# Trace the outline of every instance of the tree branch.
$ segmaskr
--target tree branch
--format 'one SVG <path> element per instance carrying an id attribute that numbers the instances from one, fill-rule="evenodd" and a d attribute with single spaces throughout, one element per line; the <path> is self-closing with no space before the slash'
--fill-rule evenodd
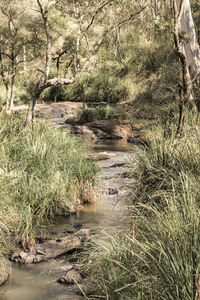
<path id="1" fill-rule="evenodd" d="M 126 22 L 130 21 L 136 16 L 146 9 L 147 6 L 144 7 L 134 14 L 131 14 L 128 18 L 121 21 L 113 25 L 108 29 L 104 32 L 101 38 L 97 43 L 96 45 L 96 49 L 93 50 L 96 51 L 99 49 L 99 48 L 104 38 L 108 33 L 114 29 L 114 28 L 119 27 L 126 23 Z"/>
<path id="2" fill-rule="evenodd" d="M 1 52 L 1 55 L 7 56 L 11 61 L 12 59 L 11 55 L 8 54 L 4 52 Z"/>
<path id="3" fill-rule="evenodd" d="M 73 83 L 74 81 L 74 79 L 66 78 L 53 78 L 48 80 L 38 88 L 38 90 L 39 94 L 43 93 L 41 92 L 48 88 L 53 86 L 62 85 L 68 85 Z"/>
<path id="4" fill-rule="evenodd" d="M 93 24 L 95 18 L 98 14 L 99 13 L 100 13 L 103 8 L 108 4 L 114 0 L 109 0 L 105 2 L 95 11 L 95 12 L 92 17 L 89 24 L 88 25 L 85 31 L 88 31 L 89 29 Z"/>

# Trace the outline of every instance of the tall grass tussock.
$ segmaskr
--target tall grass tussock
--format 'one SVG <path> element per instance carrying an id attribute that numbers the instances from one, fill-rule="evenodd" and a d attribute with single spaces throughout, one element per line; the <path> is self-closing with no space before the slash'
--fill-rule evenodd
<path id="1" fill-rule="evenodd" d="M 80 202 L 90 200 L 94 182 L 95 169 L 93 163 L 87 160 L 84 155 L 84 147 L 80 141 L 66 132 L 55 129 L 53 124 L 47 122 L 42 120 L 35 120 L 31 129 L 28 135 L 24 132 L 24 119 L 20 117 L 2 116 L 0 118 L 0 232 L 1 248 L 6 250 L 10 248 L 11 241 L 20 241 L 26 247 L 34 242 L 34 238 L 43 228 L 44 223 L 49 219 L 55 217 L 55 215 L 62 214 L 64 210 L 70 210 L 75 208 Z M 90 192 L 86 198 L 85 194 L 83 200 L 83 186 L 87 185 Z"/>
<path id="2" fill-rule="evenodd" d="M 111 238 L 108 243 L 98 243 L 96 252 L 92 256 L 93 264 L 90 270 L 91 278 L 98 288 L 99 295 L 108 299 L 174 299 L 195 300 L 200 299 L 200 204 L 200 184 L 199 180 L 200 150 L 200 135 L 196 126 L 187 126 L 181 139 L 174 139 L 171 135 L 159 130 L 160 134 L 152 138 L 147 149 L 140 150 L 137 156 L 137 163 L 131 175 L 137 178 L 138 184 L 133 190 L 132 204 L 130 206 L 130 216 L 132 227 L 130 231 Z"/>

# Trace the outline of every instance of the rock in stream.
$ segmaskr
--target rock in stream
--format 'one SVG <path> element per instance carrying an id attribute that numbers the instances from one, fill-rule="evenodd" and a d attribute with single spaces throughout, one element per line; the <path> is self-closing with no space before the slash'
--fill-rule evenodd
<path id="1" fill-rule="evenodd" d="M 86 240 L 89 236 L 90 231 L 87 229 L 82 229 L 72 235 L 64 237 L 65 238 L 47 240 L 42 243 L 37 245 L 26 252 L 20 249 L 15 250 L 13 254 L 11 256 L 11 261 L 25 264 L 36 263 L 61 256 L 74 249 L 81 247 Z"/>

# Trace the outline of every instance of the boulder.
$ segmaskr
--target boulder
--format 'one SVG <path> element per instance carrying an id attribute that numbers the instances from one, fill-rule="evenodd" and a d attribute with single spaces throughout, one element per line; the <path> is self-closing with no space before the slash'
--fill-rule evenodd
<path id="1" fill-rule="evenodd" d="M 126 120 L 120 121 L 116 119 L 113 119 L 109 120 L 101 120 L 89 123 L 88 122 L 89 127 L 94 131 L 92 132 L 96 132 L 98 137 L 98 130 L 100 130 L 104 132 L 105 134 L 109 135 L 111 139 L 126 139 L 126 140 L 131 137 L 132 137 L 132 127 L 130 123 Z"/>
<path id="2" fill-rule="evenodd" d="M 82 281 L 82 277 L 80 273 L 77 271 L 73 269 L 71 270 L 70 270 L 63 276 L 59 279 L 58 278 L 58 282 L 66 284 L 70 284 L 79 283 Z"/>
<path id="3" fill-rule="evenodd" d="M 120 192 L 116 189 L 109 187 L 108 190 L 108 194 L 110 195 L 114 195 L 119 193 Z"/>
<path id="4" fill-rule="evenodd" d="M 71 119 L 65 121 L 65 128 L 69 129 L 71 133 L 83 135 L 85 137 L 91 139 L 123 139 L 127 140 L 132 138 L 133 133 L 131 124 L 127 121 L 124 121 L 120 122 L 120 121 L 116 119 L 108 120 L 101 120 L 93 122 L 82 124 L 81 124 L 77 122 L 72 122 Z"/>

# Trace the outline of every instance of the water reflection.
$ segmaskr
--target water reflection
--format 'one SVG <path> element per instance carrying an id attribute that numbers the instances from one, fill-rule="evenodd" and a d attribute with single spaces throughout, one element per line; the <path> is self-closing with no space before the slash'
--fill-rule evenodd
<path id="1" fill-rule="evenodd" d="M 127 152 L 131 150 L 132 147 L 133 146 L 124 140 L 120 139 L 101 139 L 103 140 L 92 141 L 88 142 L 87 140 L 87 146 L 89 143 L 89 145 L 93 150 L 93 151 L 97 152 L 104 151 L 116 151 Z"/>

